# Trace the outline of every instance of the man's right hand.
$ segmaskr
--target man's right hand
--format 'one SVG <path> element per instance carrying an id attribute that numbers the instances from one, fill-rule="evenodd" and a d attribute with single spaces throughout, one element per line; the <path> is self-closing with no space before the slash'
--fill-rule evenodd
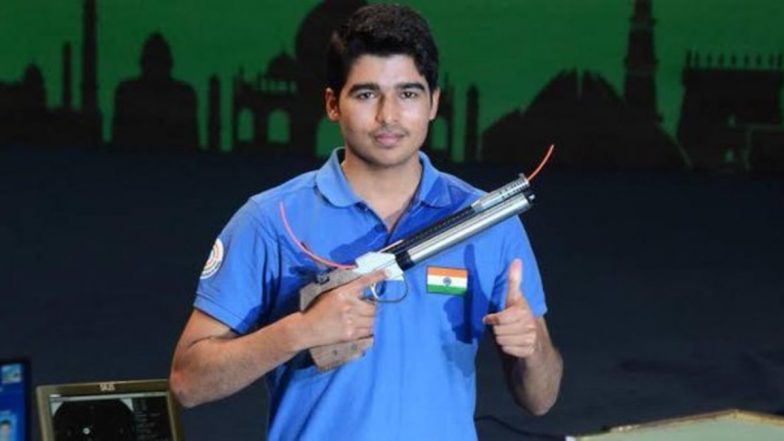
<path id="1" fill-rule="evenodd" d="M 296 355 L 299 351 L 317 346 L 355 340 L 372 335 L 376 305 L 360 299 L 365 288 L 384 279 L 385 275 L 380 272 L 366 275 L 319 295 L 305 311 L 291 314 L 248 334 L 238 335 L 222 322 L 198 310 L 194 310 L 181 336 L 176 348 L 170 378 L 171 387 L 180 402 L 187 407 L 214 400 L 230 395 L 243 388 Z"/>
<path id="2" fill-rule="evenodd" d="M 386 277 L 383 271 L 378 271 L 360 277 L 350 282 L 319 295 L 315 300 L 302 314 L 308 330 L 308 346 L 313 347 L 355 340 L 373 335 L 373 330 L 376 308 L 376 304 L 362 299 L 364 291 L 368 286 L 381 281 Z"/>

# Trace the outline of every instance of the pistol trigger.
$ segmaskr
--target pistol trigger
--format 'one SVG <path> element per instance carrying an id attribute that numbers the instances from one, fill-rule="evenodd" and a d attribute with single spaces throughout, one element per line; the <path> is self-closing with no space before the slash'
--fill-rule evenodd
<path id="1" fill-rule="evenodd" d="M 372 296 L 372 299 L 377 301 L 380 300 L 376 290 L 377 283 L 373 283 L 368 286 Z"/>

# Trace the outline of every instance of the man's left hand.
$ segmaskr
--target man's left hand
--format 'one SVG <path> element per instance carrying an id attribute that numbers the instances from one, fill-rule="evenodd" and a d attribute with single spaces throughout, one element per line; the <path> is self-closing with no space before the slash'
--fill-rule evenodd
<path id="1" fill-rule="evenodd" d="M 522 263 L 520 259 L 515 259 L 508 268 L 508 284 L 505 308 L 499 312 L 486 315 L 483 319 L 483 323 L 492 327 L 496 342 L 504 353 L 520 358 L 529 357 L 539 349 L 540 343 L 538 338 L 539 330 L 537 321 L 527 301 L 521 292 L 519 287 L 522 276 Z"/>

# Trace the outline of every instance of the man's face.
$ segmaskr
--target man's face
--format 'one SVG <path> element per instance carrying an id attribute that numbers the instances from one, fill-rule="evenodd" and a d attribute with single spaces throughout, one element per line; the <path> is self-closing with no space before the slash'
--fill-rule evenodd
<path id="1" fill-rule="evenodd" d="M 425 78 L 419 73 L 412 58 L 407 55 L 376 56 L 364 55 L 356 59 L 350 70 L 343 88 L 337 97 L 332 89 L 327 89 L 325 97 L 328 117 L 339 124 L 347 149 L 347 155 L 353 155 L 373 168 L 394 168 L 418 160 L 417 152 L 426 138 L 429 121 L 436 116 L 440 90 L 433 91 L 432 97 Z"/>
<path id="2" fill-rule="evenodd" d="M 1 425 L 0 426 L 0 441 L 5 441 L 10 439 L 11 426 L 8 424 L 3 424 Z"/>

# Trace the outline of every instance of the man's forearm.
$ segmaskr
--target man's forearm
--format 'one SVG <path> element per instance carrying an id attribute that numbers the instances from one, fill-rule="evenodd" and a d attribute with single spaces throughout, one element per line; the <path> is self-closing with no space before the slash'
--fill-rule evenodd
<path id="1" fill-rule="evenodd" d="M 305 348 L 301 330 L 302 322 L 300 313 L 295 313 L 250 334 L 238 337 L 208 337 L 194 342 L 187 347 L 177 348 L 173 362 L 170 381 L 172 390 L 183 405 L 189 407 L 223 398 L 236 392 L 252 383 L 276 367 L 292 358 L 296 353 Z"/>
<path id="2" fill-rule="evenodd" d="M 384 272 L 375 272 L 360 277 L 346 284 L 324 293 L 304 312 L 295 312 L 250 334 L 238 336 L 223 323 L 198 310 L 194 311 L 185 328 L 175 351 L 170 377 L 171 387 L 180 402 L 187 407 L 222 398 L 238 391 L 290 359 L 300 351 L 318 346 L 354 340 L 372 335 L 376 306 L 361 299 L 362 292 L 367 286 L 385 279 Z"/>
<path id="3" fill-rule="evenodd" d="M 518 358 L 506 355 L 504 356 L 505 366 L 509 384 L 517 402 L 535 415 L 544 415 L 554 404 L 558 396 L 563 368 L 563 364 L 561 356 L 546 334 L 531 356 L 524 358 Z"/>

